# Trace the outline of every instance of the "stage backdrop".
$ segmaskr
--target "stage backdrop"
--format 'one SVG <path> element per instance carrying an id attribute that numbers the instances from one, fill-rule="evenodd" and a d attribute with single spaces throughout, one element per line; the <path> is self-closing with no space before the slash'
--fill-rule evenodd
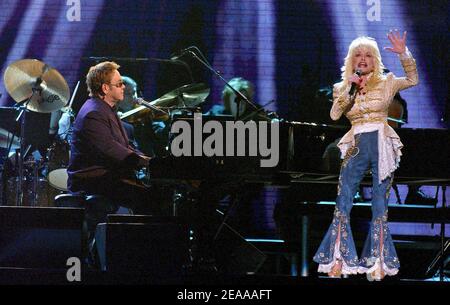
<path id="1" fill-rule="evenodd" d="M 205 110 L 220 101 L 223 82 L 190 56 L 181 57 L 189 64 L 189 69 L 176 62 L 156 60 L 171 58 L 174 53 L 189 46 L 196 46 L 213 66 L 227 79 L 240 75 L 256 85 L 256 102 L 276 111 L 285 119 L 297 121 L 329 122 L 328 113 L 318 106 L 324 99 L 317 99 L 318 92 L 339 80 L 341 67 L 349 44 L 358 34 L 377 38 L 386 67 L 398 75 L 404 74 L 396 55 L 382 49 L 390 44 L 385 33 L 394 28 L 408 31 L 408 46 L 418 63 L 420 84 L 401 93 L 407 102 L 408 122 L 404 127 L 425 128 L 443 128 L 447 126 L 449 69 L 448 1 L 400 0 L 338 0 L 307 1 L 245 0 L 161 0 L 157 1 L 93 0 L 1 0 L 0 5 L 0 70 L 2 77 L 7 66 L 17 60 L 28 58 L 38 59 L 57 69 L 65 78 L 72 92 L 78 80 L 82 83 L 72 106 L 77 111 L 86 98 L 85 77 L 88 67 L 103 59 L 121 57 L 116 61 L 122 65 L 121 72 L 137 80 L 141 94 L 148 100 L 153 100 L 175 88 L 193 81 L 207 83 L 211 88 L 211 94 L 203 106 Z M 9 106 L 13 104 L 0 78 L 0 105 Z M 273 199 L 261 213 L 270 218 Z"/>

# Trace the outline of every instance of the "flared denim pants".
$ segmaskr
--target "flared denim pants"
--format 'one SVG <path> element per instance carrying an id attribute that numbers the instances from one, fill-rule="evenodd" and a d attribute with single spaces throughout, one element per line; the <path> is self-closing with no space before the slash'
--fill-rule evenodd
<path id="1" fill-rule="evenodd" d="M 355 134 L 355 145 L 348 150 L 341 166 L 336 204 L 332 222 L 315 255 L 313 260 L 319 264 L 318 272 L 330 272 L 337 260 L 342 261 L 342 274 L 370 273 L 381 268 L 387 275 L 395 275 L 400 265 L 387 224 L 389 191 L 392 183 L 392 176 L 387 178 L 380 183 L 378 177 L 378 131 Z M 360 183 L 368 169 L 372 172 L 373 181 L 372 204 L 372 217 L 367 238 L 364 245 L 360 260 L 358 258 L 350 225 L 350 214 L 353 203 L 353 199 Z"/>

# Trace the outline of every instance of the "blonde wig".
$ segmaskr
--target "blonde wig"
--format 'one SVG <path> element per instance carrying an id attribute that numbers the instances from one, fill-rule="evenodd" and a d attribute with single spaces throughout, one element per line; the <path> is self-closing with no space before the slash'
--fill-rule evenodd
<path id="1" fill-rule="evenodd" d="M 353 68 L 353 59 L 358 49 L 363 48 L 369 50 L 372 55 L 374 59 L 374 69 L 372 79 L 375 80 L 379 80 L 383 74 L 384 65 L 383 65 L 380 52 L 377 43 L 374 38 L 369 37 L 365 36 L 361 36 L 352 41 L 349 47 L 348 53 L 344 61 L 344 65 L 341 69 L 342 73 L 341 76 L 345 84 L 348 80 L 355 72 Z"/>

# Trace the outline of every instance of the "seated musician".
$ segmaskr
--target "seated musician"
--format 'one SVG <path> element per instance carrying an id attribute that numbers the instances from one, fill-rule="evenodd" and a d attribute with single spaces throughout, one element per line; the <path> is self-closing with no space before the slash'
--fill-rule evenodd
<path id="1" fill-rule="evenodd" d="M 223 105 L 215 105 L 205 114 L 210 115 L 231 115 L 235 118 L 237 111 L 236 94 L 227 86 L 225 86 L 222 92 L 222 97 Z M 254 95 L 254 88 L 253 84 L 249 81 L 243 78 L 239 77 L 235 77 L 230 80 L 229 83 L 233 88 L 240 92 L 245 96 L 252 102 Z M 239 117 L 243 117 L 250 112 L 244 100 L 239 103 Z"/>
<path id="2" fill-rule="evenodd" d="M 136 151 L 129 143 L 128 137 L 115 110 L 118 103 L 123 100 L 125 87 L 124 83 L 118 70 L 120 66 L 113 62 L 102 62 L 90 68 L 86 78 L 87 85 L 90 97 L 82 106 L 75 119 L 71 144 L 71 155 L 68 168 L 68 187 L 71 193 L 82 193 L 88 195 L 100 195 L 107 199 L 109 205 L 99 213 L 99 207 L 87 207 L 87 219 L 91 221 L 89 230 L 93 233 L 98 222 L 104 221 L 108 212 L 112 212 L 120 206 L 130 207 L 135 213 L 148 214 L 154 212 L 157 193 L 151 191 L 136 180 L 135 170 L 147 165 L 150 158 Z"/>

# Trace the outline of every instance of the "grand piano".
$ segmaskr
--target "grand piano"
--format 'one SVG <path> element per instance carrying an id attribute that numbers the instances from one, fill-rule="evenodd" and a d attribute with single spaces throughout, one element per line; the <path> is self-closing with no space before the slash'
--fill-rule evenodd
<path id="1" fill-rule="evenodd" d="M 284 156 L 279 167 L 280 172 L 290 175 L 293 181 L 298 181 L 325 183 L 329 182 L 336 183 L 339 172 L 339 153 L 335 145 L 338 139 L 348 131 L 350 127 L 311 123 L 291 122 L 282 124 L 280 131 L 280 155 Z M 397 128 L 396 131 L 404 145 L 399 169 L 395 172 L 394 181 L 400 184 L 412 184 L 447 185 L 450 181 L 450 145 L 450 130 L 444 129 Z"/>
<path id="2" fill-rule="evenodd" d="M 310 184 L 306 188 L 309 193 L 314 192 L 310 185 L 334 186 L 333 195 L 335 197 L 335 186 L 338 182 L 340 163 L 340 153 L 336 146 L 338 140 L 348 131 L 350 127 L 302 122 L 280 122 L 279 137 L 280 160 L 277 166 L 272 168 L 260 168 L 259 157 L 173 157 L 153 160 L 149 167 L 152 178 L 188 179 L 209 180 L 234 180 L 240 183 L 258 183 L 289 188 L 298 184 Z M 395 174 L 394 183 L 403 184 L 436 185 L 444 188 L 450 184 L 450 136 L 449 129 L 422 129 L 400 128 L 395 130 L 399 135 L 404 146 L 400 167 Z M 294 217 L 301 220 L 289 232 L 298 231 L 300 235 L 295 237 L 300 245 L 302 275 L 308 275 L 308 250 L 311 219 L 329 219 L 333 212 L 334 204 L 309 201 L 301 193 L 293 192 L 295 200 L 289 199 L 287 217 Z M 445 207 L 445 192 L 443 192 L 444 207 L 438 208 L 430 206 L 393 205 L 389 207 L 391 221 L 419 223 L 437 223 L 441 225 L 441 257 L 444 253 L 445 225 L 450 219 L 450 209 Z M 356 219 L 370 219 L 370 205 L 359 204 L 353 209 L 352 216 Z M 367 176 L 362 184 L 371 185 L 371 177 Z M 316 191 L 320 196 L 324 192 Z M 283 221 L 283 216 L 277 220 Z"/>
<path id="3" fill-rule="evenodd" d="M 395 222 L 439 224 L 441 229 L 439 254 L 424 273 L 432 276 L 440 267 L 441 280 L 443 275 L 443 259 L 445 251 L 445 224 L 450 222 L 450 209 L 446 207 L 445 187 L 450 184 L 450 148 L 448 144 L 450 139 L 450 131 L 445 129 L 424 129 L 398 128 L 396 131 L 404 145 L 399 169 L 395 172 L 394 183 L 401 184 L 435 185 L 442 188 L 442 206 L 405 205 L 393 204 L 389 205 L 389 220 Z M 291 183 L 330 184 L 338 184 L 340 164 L 340 153 L 336 145 L 339 140 L 349 129 L 348 127 L 318 124 L 291 122 L 283 125 L 280 132 L 280 149 L 285 150 L 280 154 L 286 156 L 279 166 L 278 174 L 287 175 Z M 292 202 L 291 197 L 282 215 L 278 215 L 278 222 L 295 219 L 295 227 L 299 228 L 299 233 L 290 241 L 296 240 L 300 249 L 300 273 L 305 276 L 309 273 L 309 248 L 312 229 L 311 224 L 328 223 L 334 209 L 334 202 L 312 202 L 299 199 Z M 351 214 L 354 222 L 370 219 L 371 215 L 370 204 L 355 204 Z M 287 226 L 287 238 L 292 237 L 292 227 Z M 362 184 L 371 185 L 371 177 L 367 176 Z M 279 210 L 283 209 L 282 203 Z"/>
<path id="4" fill-rule="evenodd" d="M 284 183 L 337 183 L 340 165 L 340 154 L 336 146 L 337 141 L 350 129 L 346 126 L 341 126 L 300 122 L 279 122 L 279 161 L 277 166 L 270 168 L 262 168 L 259 161 L 262 157 L 258 156 L 244 157 L 231 156 L 193 157 L 186 156 L 176 157 L 156 158 L 151 162 L 149 170 L 153 178 L 204 179 L 235 176 L 244 178 L 254 182 L 258 181 L 269 184 Z M 450 184 L 450 151 L 450 131 L 446 129 L 422 129 L 400 128 L 395 130 L 399 135 L 404 145 L 400 167 L 395 173 L 395 183 L 412 184 L 446 185 Z M 223 123 L 233 117 L 208 117 L 203 124 L 209 120 L 218 120 Z M 192 124 L 192 118 L 177 118 L 183 120 Z M 371 183 L 368 179 L 365 183 Z"/>

